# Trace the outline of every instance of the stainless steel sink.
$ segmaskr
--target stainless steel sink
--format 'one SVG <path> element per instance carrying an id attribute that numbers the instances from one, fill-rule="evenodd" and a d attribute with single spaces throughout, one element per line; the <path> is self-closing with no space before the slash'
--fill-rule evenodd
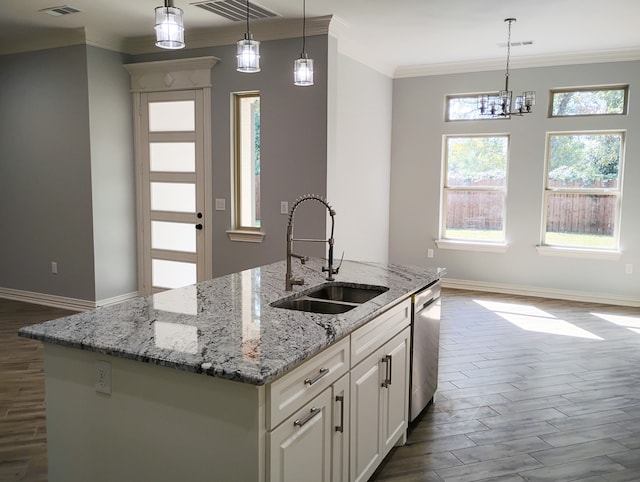
<path id="1" fill-rule="evenodd" d="M 325 286 L 305 294 L 309 297 L 333 301 L 340 301 L 359 304 L 366 302 L 388 290 L 388 288 L 375 286 L 368 287 L 356 286 L 349 286 L 337 284 Z"/>
<path id="2" fill-rule="evenodd" d="M 347 284 L 342 282 L 328 283 L 306 292 L 302 292 L 296 296 L 287 298 L 271 303 L 271 307 L 325 314 L 339 314 L 344 313 L 374 298 L 387 291 L 388 287 L 376 286 Z"/>
<path id="3" fill-rule="evenodd" d="M 274 303 L 273 306 L 286 309 L 325 314 L 339 314 L 344 313 L 358 306 L 354 304 L 339 303 L 335 303 L 322 300 L 311 299 L 306 297 L 301 297 Z"/>

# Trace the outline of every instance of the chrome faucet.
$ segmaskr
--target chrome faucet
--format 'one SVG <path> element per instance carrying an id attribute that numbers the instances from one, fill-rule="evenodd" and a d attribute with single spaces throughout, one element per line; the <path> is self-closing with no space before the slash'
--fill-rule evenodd
<path id="1" fill-rule="evenodd" d="M 340 266 L 333 268 L 333 259 L 335 212 L 325 199 L 318 195 L 308 194 L 301 197 L 294 202 L 289 214 L 287 230 L 287 248 L 285 290 L 291 292 L 293 285 L 304 285 L 304 279 L 300 277 L 293 277 L 291 262 L 292 258 L 298 258 L 303 265 L 308 259 L 308 257 L 293 252 L 293 241 L 308 242 L 327 242 L 329 246 L 329 250 L 327 266 L 322 266 L 322 272 L 328 272 L 327 281 L 334 281 L 333 275 L 338 273 Z M 331 234 L 329 239 L 295 239 L 293 236 L 293 224 L 295 211 L 301 203 L 309 200 L 315 200 L 323 204 L 328 210 L 331 217 Z"/>

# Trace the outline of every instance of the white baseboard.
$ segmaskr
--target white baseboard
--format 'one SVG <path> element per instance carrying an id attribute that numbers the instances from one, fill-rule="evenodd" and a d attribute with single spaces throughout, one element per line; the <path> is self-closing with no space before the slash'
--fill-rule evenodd
<path id="1" fill-rule="evenodd" d="M 446 288 L 452 288 L 466 290 L 471 290 L 518 295 L 586 302 L 636 307 L 640 307 L 640 298 L 622 296 L 606 293 L 597 293 L 555 289 L 536 286 L 516 285 L 453 279 L 446 277 L 442 279 L 442 286 Z"/>
<path id="2" fill-rule="evenodd" d="M 130 293 L 106 299 L 95 301 L 78 299 L 47 294 L 0 287 L 0 298 L 2 298 L 53 307 L 66 309 L 74 311 L 88 311 L 100 307 L 114 304 L 134 298 L 138 296 L 137 292 Z"/>

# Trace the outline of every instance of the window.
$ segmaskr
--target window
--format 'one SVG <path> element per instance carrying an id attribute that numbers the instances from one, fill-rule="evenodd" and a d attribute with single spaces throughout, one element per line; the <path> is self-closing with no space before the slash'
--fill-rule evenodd
<path id="1" fill-rule="evenodd" d="M 549 133 L 547 137 L 547 152 L 544 214 L 545 214 L 542 244 L 549 246 L 613 250 L 618 249 L 619 215 L 620 207 L 622 163 L 624 144 L 624 132 L 620 131 L 597 132 Z"/>
<path id="2" fill-rule="evenodd" d="M 489 136 L 449 136 L 445 138 L 444 169 L 445 176 L 443 190 L 441 239 L 448 240 L 468 241 L 484 243 L 505 243 L 505 206 L 509 137 L 505 135 L 491 135 Z"/>
<path id="3" fill-rule="evenodd" d="M 446 97 L 446 105 L 445 120 L 448 121 L 473 120 L 490 120 L 499 118 L 499 116 L 482 115 L 478 106 L 478 99 L 482 94 L 475 95 L 451 95 Z M 495 93 L 485 93 L 486 95 L 495 96 L 498 94 L 494 92 Z"/>
<path id="4" fill-rule="evenodd" d="M 560 89 L 551 91 L 549 117 L 580 116 L 611 115 L 616 115 L 626 114 L 628 90 L 628 86 L 615 86 L 613 87 L 583 88 L 575 89 Z"/>
<path id="5" fill-rule="evenodd" d="M 234 139 L 235 143 L 234 156 L 234 230 L 230 232 L 231 239 L 247 241 L 261 241 L 263 235 L 260 231 L 261 226 L 260 203 L 260 174 L 261 170 L 260 153 L 260 94 L 256 92 L 234 94 L 234 114 L 235 126 Z M 232 233 L 243 232 L 251 231 L 260 235 L 259 239 L 253 239 L 245 235 L 233 238 Z"/>

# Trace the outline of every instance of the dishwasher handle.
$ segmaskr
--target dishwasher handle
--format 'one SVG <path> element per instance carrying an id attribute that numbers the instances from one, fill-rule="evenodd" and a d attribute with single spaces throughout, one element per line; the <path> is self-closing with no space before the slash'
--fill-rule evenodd
<path id="1" fill-rule="evenodd" d="M 413 295 L 413 305 L 414 313 L 419 312 L 426 308 L 434 302 L 440 297 L 441 287 L 439 282 Z"/>

